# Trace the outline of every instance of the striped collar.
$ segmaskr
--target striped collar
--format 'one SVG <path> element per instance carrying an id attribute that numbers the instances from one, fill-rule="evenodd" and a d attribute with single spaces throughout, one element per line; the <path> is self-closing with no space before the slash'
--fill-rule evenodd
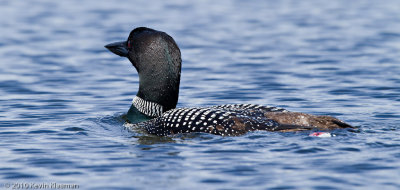
<path id="1" fill-rule="evenodd" d="M 157 103 L 147 101 L 137 96 L 135 96 L 132 101 L 132 104 L 142 113 L 151 117 L 160 117 L 163 112 L 163 106 Z"/>

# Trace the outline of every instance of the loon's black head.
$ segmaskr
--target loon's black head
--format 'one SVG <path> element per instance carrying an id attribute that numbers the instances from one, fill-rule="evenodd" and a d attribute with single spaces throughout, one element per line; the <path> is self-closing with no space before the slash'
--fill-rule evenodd
<path id="1" fill-rule="evenodd" d="M 137 96 L 146 101 L 157 103 L 163 106 L 163 111 L 166 111 L 175 108 L 178 100 L 179 89 L 181 68 L 181 54 L 179 48 L 171 36 L 163 32 L 144 27 L 140 27 L 131 31 L 130 35 L 126 41 L 112 43 L 104 46 L 112 52 L 123 57 L 127 57 L 136 69 L 139 75 L 139 89 Z"/>

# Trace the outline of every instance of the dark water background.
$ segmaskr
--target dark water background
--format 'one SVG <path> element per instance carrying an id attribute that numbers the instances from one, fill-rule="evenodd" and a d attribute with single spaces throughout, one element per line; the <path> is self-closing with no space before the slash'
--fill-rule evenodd
<path id="1" fill-rule="evenodd" d="M 45 183 L 78 184 L 81 189 L 400 189 L 400 1 L 345 1 L 198 1 L 189 3 L 185 1 L 77 1 L 23 1 L 1 0 L 0 8 L 0 189 L 11 183 Z M 333 115 L 360 128 L 356 130 L 343 130 L 331 131 L 336 137 L 326 138 L 309 137 L 309 132 L 288 133 L 255 132 L 239 137 L 223 137 L 204 134 L 181 135 L 170 138 L 158 138 L 138 132 L 129 132 L 123 127 L 124 116 L 138 87 L 138 75 L 127 60 L 111 54 L 103 46 L 107 43 L 126 39 L 131 29 L 140 26 L 146 26 L 165 31 L 175 38 L 182 51 L 183 65 L 179 107 L 199 106 L 232 103 L 252 103 L 280 106 L 292 111 Z"/>

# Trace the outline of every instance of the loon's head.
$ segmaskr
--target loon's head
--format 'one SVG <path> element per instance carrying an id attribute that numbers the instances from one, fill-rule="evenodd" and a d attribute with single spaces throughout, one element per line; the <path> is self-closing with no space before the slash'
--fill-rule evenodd
<path id="1" fill-rule="evenodd" d="M 128 58 L 137 71 L 139 76 L 139 89 L 136 96 L 147 102 L 150 102 L 158 104 L 162 106 L 164 112 L 171 109 L 175 108 L 178 100 L 181 68 L 181 55 L 180 50 L 172 37 L 163 32 L 144 27 L 140 27 L 131 31 L 130 35 L 126 41 L 112 43 L 104 46 L 112 52 L 120 56 Z"/>

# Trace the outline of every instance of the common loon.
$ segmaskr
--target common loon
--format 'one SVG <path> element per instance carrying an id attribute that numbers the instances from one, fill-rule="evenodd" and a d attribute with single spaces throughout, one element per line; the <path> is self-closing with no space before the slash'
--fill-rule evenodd
<path id="1" fill-rule="evenodd" d="M 110 51 L 122 57 L 127 57 L 137 71 L 139 76 L 139 89 L 127 114 L 128 121 L 134 125 L 130 126 L 137 129 L 137 127 L 146 129 L 148 133 L 163 136 L 181 133 L 202 132 L 225 136 L 235 136 L 244 134 L 250 131 L 262 130 L 271 131 L 295 131 L 316 129 L 323 130 L 352 127 L 340 120 L 329 116 L 318 116 L 296 112 L 290 112 L 281 108 L 250 104 L 234 104 L 195 108 L 176 108 L 178 100 L 181 70 L 181 55 L 180 50 L 173 38 L 164 32 L 144 27 L 139 27 L 131 31 L 126 41 L 112 43 L 105 46 Z"/>

